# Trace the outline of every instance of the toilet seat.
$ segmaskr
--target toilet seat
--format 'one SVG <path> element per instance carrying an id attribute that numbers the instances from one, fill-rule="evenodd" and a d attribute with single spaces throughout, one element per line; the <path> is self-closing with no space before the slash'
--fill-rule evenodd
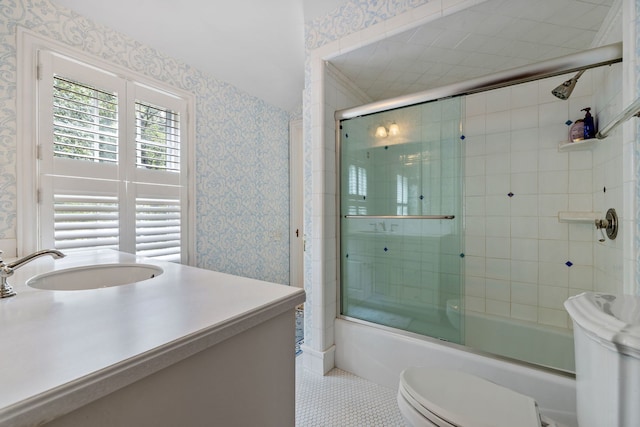
<path id="1" fill-rule="evenodd" d="M 422 426 L 445 427 L 458 427 L 442 419 L 418 403 L 405 390 L 402 386 L 399 389 L 397 399 L 398 405 L 402 415 L 409 424 L 414 427 Z"/>
<path id="2" fill-rule="evenodd" d="M 404 399 L 407 404 L 426 418 L 433 426 L 452 427 L 541 427 L 541 419 L 534 399 L 478 377 L 461 372 L 441 369 L 415 367 L 404 370 L 400 377 L 398 400 Z"/>

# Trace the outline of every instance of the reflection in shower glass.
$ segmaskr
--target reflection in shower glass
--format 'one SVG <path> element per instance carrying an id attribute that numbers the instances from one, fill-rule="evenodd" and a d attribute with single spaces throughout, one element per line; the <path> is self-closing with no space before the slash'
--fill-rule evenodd
<path id="1" fill-rule="evenodd" d="M 458 97 L 342 121 L 340 146 L 341 280 L 342 315 L 459 343 L 463 342 L 464 326 L 461 316 L 463 280 L 461 272 L 462 247 L 461 119 L 462 98 Z M 376 138 L 376 129 L 382 125 L 388 129 L 394 123 L 398 125 L 399 134 Z"/>

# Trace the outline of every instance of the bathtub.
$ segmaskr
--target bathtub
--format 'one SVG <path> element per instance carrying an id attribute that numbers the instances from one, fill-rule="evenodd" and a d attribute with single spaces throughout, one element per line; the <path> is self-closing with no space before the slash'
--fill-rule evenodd
<path id="1" fill-rule="evenodd" d="M 575 364 L 573 335 L 570 330 L 535 324 L 514 319 L 506 319 L 496 316 L 478 313 L 471 315 L 467 314 L 465 324 L 465 346 L 478 350 L 560 370 L 571 373 L 575 372 Z M 549 352 L 545 349 L 554 349 Z"/>
<path id="2" fill-rule="evenodd" d="M 414 334 L 406 333 L 391 328 L 368 324 L 355 320 L 338 318 L 335 322 L 335 340 L 336 344 L 335 361 L 337 367 L 373 382 L 395 390 L 398 386 L 400 372 L 408 366 L 435 366 L 463 371 L 485 378 L 536 399 L 543 413 L 556 421 L 563 423 L 568 427 L 577 427 L 576 413 L 575 380 L 573 375 L 559 373 L 497 358 L 461 346 Z M 504 326 L 490 323 L 487 325 L 502 328 L 494 334 L 504 333 Z M 480 318 L 478 322 L 466 321 L 473 328 L 483 320 L 494 320 Z"/>

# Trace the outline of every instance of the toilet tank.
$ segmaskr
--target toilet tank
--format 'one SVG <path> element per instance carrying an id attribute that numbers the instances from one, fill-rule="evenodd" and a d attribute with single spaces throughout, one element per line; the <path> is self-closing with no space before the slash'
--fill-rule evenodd
<path id="1" fill-rule="evenodd" d="M 636 427 L 640 425 L 640 297 L 628 296 L 620 296 L 598 293 L 587 292 L 568 299 L 564 305 L 573 321 L 576 370 L 577 414 L 579 427 L 601 427 L 605 426 Z"/>

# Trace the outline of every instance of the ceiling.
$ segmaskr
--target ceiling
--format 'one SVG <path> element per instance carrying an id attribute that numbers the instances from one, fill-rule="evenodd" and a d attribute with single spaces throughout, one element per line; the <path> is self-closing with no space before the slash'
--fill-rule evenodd
<path id="1" fill-rule="evenodd" d="M 100 23 L 214 76 L 270 103 L 288 111 L 300 106 L 304 81 L 304 24 L 303 5 L 300 0 L 179 0 L 51 0 L 96 22 Z"/>
<path id="2" fill-rule="evenodd" d="M 373 102 L 430 89 L 561 56 L 590 48 L 593 40 L 607 15 L 614 0 L 489 0 L 470 8 L 339 56 L 330 60 L 333 65 L 370 97 Z M 621 41 L 622 31 L 621 27 L 619 36 L 615 41 Z"/>
<path id="3" fill-rule="evenodd" d="M 374 101 L 420 91 L 559 56 L 589 48 L 614 0 L 489 0 L 468 9 L 332 59 L 332 63 Z M 301 106 L 301 95 L 304 84 L 304 23 L 333 11 L 348 0 L 240 0 L 229 1 L 203 0 L 51 0 L 56 3 L 129 36 L 164 53 L 191 65 L 287 111 L 295 111 Z"/>

